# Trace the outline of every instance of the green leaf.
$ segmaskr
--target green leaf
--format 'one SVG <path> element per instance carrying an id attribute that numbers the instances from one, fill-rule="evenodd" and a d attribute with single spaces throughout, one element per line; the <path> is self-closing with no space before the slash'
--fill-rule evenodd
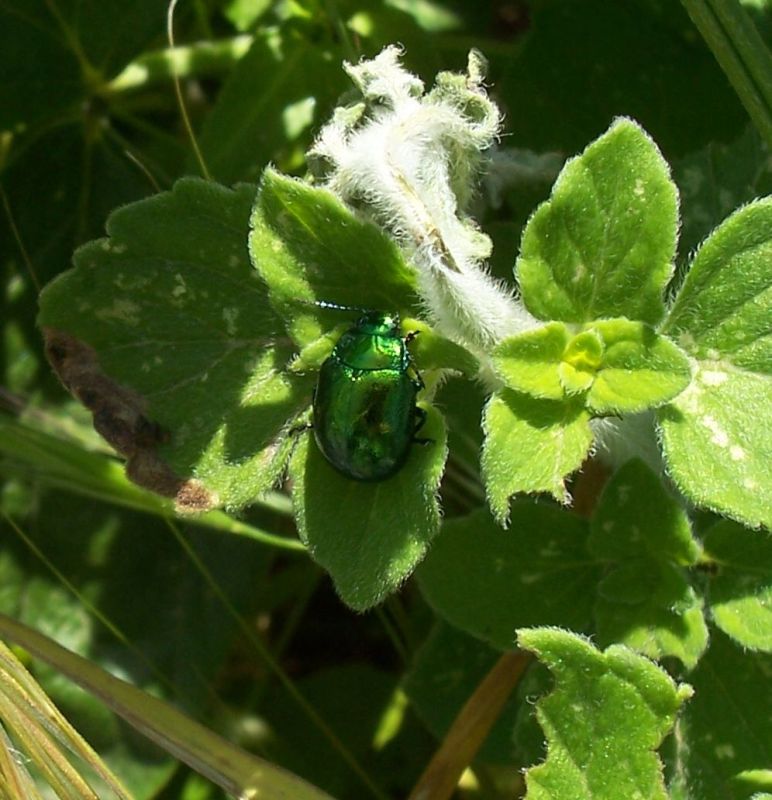
<path id="1" fill-rule="evenodd" d="M 558 373 L 558 368 L 570 338 L 567 327 L 559 322 L 551 322 L 544 326 L 503 340 L 493 351 L 492 360 L 498 376 L 512 389 L 538 397 L 556 400 L 563 399 L 565 392 Z"/>
<path id="2" fill-rule="evenodd" d="M 431 442 L 425 445 L 413 444 L 408 461 L 398 473 L 387 480 L 375 483 L 358 482 L 342 476 L 324 459 L 311 434 L 304 435 L 298 441 L 290 462 L 289 473 L 292 480 L 292 495 L 299 532 L 311 555 L 330 574 L 342 600 L 356 610 L 363 611 L 379 603 L 409 576 L 423 557 L 431 540 L 439 529 L 439 512 L 436 494 L 447 456 L 445 427 L 441 415 L 429 406 L 427 421 L 421 432 Z"/>
<path id="3" fill-rule="evenodd" d="M 677 724 L 674 739 L 675 751 L 672 767 L 674 788 L 681 790 L 680 796 L 695 800 L 745 800 L 755 791 L 772 788 L 772 749 L 772 694 L 768 690 L 772 660 L 769 655 L 744 652 L 721 633 L 713 631 L 709 649 L 689 678 L 694 688 L 694 697 L 685 707 Z"/>
<path id="4" fill-rule="evenodd" d="M 243 32 L 251 30 L 257 22 L 271 7 L 271 0 L 229 0 L 224 5 L 223 10 L 223 14 L 234 26 L 238 30 Z"/>
<path id="5" fill-rule="evenodd" d="M 602 361 L 587 396 L 587 408 L 597 414 L 620 413 L 635 413 L 667 402 L 686 388 L 691 378 L 691 371 L 688 359 L 678 347 L 643 323 L 621 319 L 594 322 L 590 329 L 601 336 L 604 346 Z"/>
<path id="6" fill-rule="evenodd" d="M 311 379 L 282 371 L 292 352 L 267 301 L 266 289 L 248 263 L 245 241 L 254 187 L 243 186 L 234 191 L 194 179 L 180 180 L 174 190 L 120 209 L 107 221 L 109 238 L 89 243 L 75 254 L 75 268 L 48 285 L 41 295 L 40 323 L 48 329 L 48 353 L 64 384 L 94 412 L 97 429 L 129 460 L 129 476 L 145 487 L 176 498 L 180 508 L 202 511 L 215 505 L 244 506 L 274 484 L 282 470 L 291 444 L 286 437 L 287 424 L 311 401 Z"/>
<path id="7" fill-rule="evenodd" d="M 588 548 L 597 558 L 618 561 L 599 584 L 595 612 L 600 643 L 620 642 L 653 658 L 676 655 L 689 667 L 694 666 L 707 645 L 708 633 L 702 612 L 702 603 L 677 565 L 694 563 L 700 555 L 700 548 L 692 536 L 689 520 L 684 510 L 673 496 L 667 492 L 660 478 L 642 461 L 634 458 L 618 470 L 605 487 L 592 518 Z"/>
<path id="8" fill-rule="evenodd" d="M 770 324 L 772 317 L 772 199 L 767 198 L 742 208 L 725 221 L 700 248 L 663 329 L 698 362 L 698 370 L 689 388 L 658 412 L 668 470 L 680 489 L 695 503 L 729 515 L 751 526 L 772 525 L 772 486 L 767 475 L 772 452 L 772 430 L 767 422 L 772 416 L 772 340 Z"/>
<path id="9" fill-rule="evenodd" d="M 707 646 L 708 633 L 703 614 L 703 603 L 689 584 L 683 572 L 675 566 L 648 558 L 627 561 L 611 570 L 599 584 L 595 612 L 599 642 L 603 644 L 618 642 L 654 659 L 672 656 L 679 658 L 687 667 L 694 667 Z"/>
<path id="10" fill-rule="evenodd" d="M 586 630 L 592 613 L 593 588 L 600 574 L 598 564 L 586 554 L 585 543 L 587 527 L 585 521 L 554 506 L 523 501 L 513 503 L 511 511 L 511 531 L 503 532 L 485 509 L 478 509 L 467 516 L 446 521 L 440 535 L 416 573 L 423 593 L 434 609 L 450 623 L 502 650 L 513 649 L 515 628 L 526 625 L 549 624 Z"/>
<path id="11" fill-rule="evenodd" d="M 673 724 L 678 708 L 692 693 L 687 685 L 676 685 L 665 672 L 643 657 L 620 645 L 614 645 L 601 652 L 584 639 L 566 631 L 539 628 L 517 631 L 520 646 L 535 653 L 554 675 L 556 687 L 551 694 L 537 702 L 537 714 L 548 741 L 547 760 L 526 772 L 527 800 L 585 800 L 614 800 L 637 797 L 661 800 L 668 798 L 662 779 L 662 767 L 655 750 Z"/>
<path id="12" fill-rule="evenodd" d="M 597 370 L 602 365 L 604 344 L 600 336 L 594 330 L 588 330 L 579 333 L 570 341 L 564 353 L 558 370 L 560 382 L 567 394 L 574 394 L 584 392 L 592 386 Z"/>
<path id="13" fill-rule="evenodd" d="M 588 413 L 576 404 L 538 399 L 503 388 L 491 397 L 485 408 L 483 419 L 484 441 L 482 459 L 482 471 L 491 508 L 499 522 L 504 523 L 508 515 L 509 497 L 517 493 L 548 492 L 561 502 L 568 500 L 563 478 L 579 468 L 588 453 L 592 440 Z"/>
<path id="14" fill-rule="evenodd" d="M 753 532 L 732 521 L 724 520 L 711 527 L 704 536 L 705 556 L 718 565 L 718 575 L 711 577 L 707 598 L 713 620 L 718 627 L 744 647 L 756 650 L 772 651 L 772 537 L 766 532 Z"/>
<path id="15" fill-rule="evenodd" d="M 311 47 L 307 37 L 285 25 L 282 30 L 266 29 L 257 32 L 249 52 L 240 60 L 226 81 L 211 112 L 206 119 L 200 138 L 200 146 L 209 170 L 216 179 L 227 184 L 242 180 L 257 181 L 263 168 L 271 161 L 293 169 L 302 163 L 304 151 L 310 146 L 313 132 L 320 126 L 344 84 L 344 75 L 340 67 L 341 56 L 322 40 Z"/>
<path id="16" fill-rule="evenodd" d="M 662 329 L 695 358 L 701 361 L 727 360 L 737 369 L 766 374 L 772 372 L 772 343 L 769 314 L 772 291 L 772 198 L 764 198 L 739 209 L 714 230 L 698 251 Z"/>
<path id="17" fill-rule="evenodd" d="M 676 191 L 665 162 L 652 140 L 633 121 L 621 119 L 582 153 L 564 166 L 548 201 L 538 207 L 526 226 L 516 270 L 526 307 L 539 319 L 584 323 L 602 317 L 627 317 L 655 324 L 663 314 L 662 292 L 670 276 L 675 249 L 677 220 Z"/>
<path id="18" fill-rule="evenodd" d="M 330 192 L 268 170 L 264 174 L 252 217 L 249 244 L 250 257 L 255 268 L 268 285 L 271 303 L 284 318 L 291 321 L 289 333 L 301 348 L 318 337 L 322 329 L 318 319 L 329 319 L 334 312 L 313 306 L 314 301 L 325 301 L 347 306 L 408 314 L 416 312 L 415 276 L 393 241 L 377 227 L 356 217 L 343 203 Z M 338 311 L 334 325 L 342 321 Z"/>
<path id="19" fill-rule="evenodd" d="M 672 403 L 657 412 L 669 473 L 680 490 L 696 504 L 734 517 L 751 526 L 772 525 L 772 494 L 768 474 L 769 465 L 772 454 L 772 437 L 768 421 L 772 416 L 772 399 L 768 377 L 740 372 L 719 364 L 714 368 L 706 364 L 698 372 L 693 384 Z"/>
<path id="20" fill-rule="evenodd" d="M 599 415 L 613 413 L 635 413 L 666 402 L 688 386 L 691 374 L 689 361 L 679 348 L 645 324 L 625 319 L 597 321 L 571 338 L 567 327 L 561 322 L 552 322 L 540 328 L 504 340 L 493 351 L 493 360 L 498 376 L 512 389 L 540 398 L 559 400 L 568 395 L 587 392 L 585 403 L 589 411 Z"/>
<path id="21" fill-rule="evenodd" d="M 479 360 L 462 346 L 436 333 L 431 327 L 421 320 L 409 318 L 402 320 L 402 330 L 405 334 L 412 333 L 414 337 L 410 350 L 415 366 L 420 370 L 435 369 L 453 370 L 464 375 L 469 378 L 473 378 L 478 375 L 480 368 Z"/>
<path id="22" fill-rule="evenodd" d="M 674 177 L 680 193 L 683 217 L 679 235 L 679 251 L 684 258 L 695 250 L 702 240 L 731 213 L 738 207 L 772 192 L 772 165 L 769 161 L 768 150 L 753 125 L 749 124 L 744 133 L 729 144 L 713 141 L 702 149 L 674 162 L 673 167 Z"/>
<path id="23" fill-rule="evenodd" d="M 439 621 L 416 652 L 414 660 L 404 679 L 403 687 L 418 715 L 438 740 L 443 738 L 464 704 L 500 657 L 500 653 L 449 625 Z M 505 705 L 482 746 L 479 755 L 482 760 L 502 764 L 511 764 L 513 752 L 512 734 L 519 708 L 513 697 Z"/>
<path id="24" fill-rule="evenodd" d="M 591 520 L 591 532 L 588 541 L 588 550 L 598 558 L 620 560 L 631 558 L 645 557 L 687 565 L 695 563 L 700 555 L 700 547 L 693 537 L 688 516 L 682 506 L 666 489 L 661 479 L 640 459 L 632 459 L 616 471 L 604 489 Z"/>

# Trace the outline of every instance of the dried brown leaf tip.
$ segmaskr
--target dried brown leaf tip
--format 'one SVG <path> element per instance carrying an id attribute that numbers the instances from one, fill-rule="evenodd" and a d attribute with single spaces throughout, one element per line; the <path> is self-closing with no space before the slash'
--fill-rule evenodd
<path id="1" fill-rule="evenodd" d="M 44 328 L 45 349 L 48 360 L 66 389 L 92 412 L 94 427 L 100 435 L 127 459 L 126 473 L 133 482 L 162 496 L 174 498 L 176 510 L 180 513 L 197 513 L 209 510 L 218 505 L 217 497 L 197 480 L 179 478 L 157 452 L 157 447 L 170 440 L 169 433 L 145 414 L 146 404 L 141 395 L 111 379 L 103 373 L 96 352 L 89 345 L 65 332 L 52 328 Z"/>

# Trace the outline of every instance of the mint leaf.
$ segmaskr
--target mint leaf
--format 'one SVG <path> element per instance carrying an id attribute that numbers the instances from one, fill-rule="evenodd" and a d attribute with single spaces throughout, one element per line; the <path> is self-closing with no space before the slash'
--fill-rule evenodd
<path id="1" fill-rule="evenodd" d="M 713 361 L 725 358 L 738 368 L 768 374 L 772 367 L 772 344 L 769 339 L 770 325 L 768 316 L 772 279 L 769 257 L 772 250 L 772 198 L 764 198 L 739 209 L 714 230 L 698 251 L 662 329 L 678 341 L 695 358 L 702 361 Z"/>
<path id="2" fill-rule="evenodd" d="M 299 532 L 311 555 L 331 576 L 341 598 L 352 608 L 362 611 L 374 606 L 397 589 L 424 556 L 429 543 L 438 531 L 440 522 L 436 495 L 446 458 L 446 433 L 442 416 L 429 406 L 421 436 L 430 440 L 428 444 L 413 444 L 407 464 L 390 479 L 374 483 L 357 482 L 341 475 L 324 459 L 310 432 L 300 436 L 290 462 L 289 473 L 292 480 L 292 495 Z"/>
<path id="3" fill-rule="evenodd" d="M 669 655 L 677 657 L 688 667 L 694 667 L 707 646 L 708 632 L 703 615 L 703 603 L 688 582 L 682 570 L 672 565 L 655 560 L 642 558 L 625 562 L 612 569 L 598 585 L 595 615 L 600 644 L 618 642 L 657 660 Z"/>
<path id="4" fill-rule="evenodd" d="M 485 407 L 483 419 L 484 440 L 482 458 L 482 472 L 491 509 L 500 523 L 504 523 L 508 515 L 509 497 L 517 493 L 548 492 L 561 502 L 568 500 L 563 478 L 580 467 L 593 441 L 588 414 L 576 402 L 571 403 L 537 399 L 503 388 L 492 396 Z"/>
<path id="5" fill-rule="evenodd" d="M 711 637 L 710 647 L 688 679 L 694 688 L 694 696 L 684 709 L 677 723 L 673 744 L 675 751 L 672 767 L 673 795 L 696 800 L 745 800 L 755 791 L 772 788 L 772 694 L 767 690 L 772 662 L 770 655 L 744 652 L 719 631 L 713 631 Z"/>
<path id="6" fill-rule="evenodd" d="M 598 415 L 614 413 L 635 413 L 670 400 L 688 385 L 691 374 L 689 361 L 679 348 L 644 323 L 623 319 L 597 321 L 572 337 L 564 323 L 552 322 L 542 327 L 504 340 L 493 351 L 493 360 L 497 374 L 510 388 L 539 398 L 560 399 L 573 394 L 586 393 L 585 402 L 587 409 Z"/>
<path id="7" fill-rule="evenodd" d="M 569 342 L 558 369 L 559 380 L 567 394 L 583 393 L 590 388 L 594 381 L 596 372 L 601 365 L 603 358 L 604 344 L 600 336 L 594 330 L 587 330 L 579 333 Z"/>
<path id="8" fill-rule="evenodd" d="M 645 658 L 620 645 L 614 645 L 601 652 L 584 639 L 567 631 L 538 628 L 517 631 L 520 646 L 533 652 L 554 673 L 555 691 L 537 702 L 537 715 L 548 741 L 546 761 L 526 772 L 527 800 L 595 800 L 639 797 L 666 800 L 667 796 L 662 778 L 662 765 L 654 751 L 672 726 L 678 709 L 691 693 L 687 685 L 676 685 L 666 673 Z"/>
<path id="9" fill-rule="evenodd" d="M 325 301 L 353 307 L 408 314 L 416 312 L 415 276 L 393 241 L 377 227 L 358 218 L 331 192 L 267 170 L 264 174 L 252 217 L 249 250 L 253 265 L 268 285 L 271 304 L 288 323 L 289 334 L 301 348 L 320 336 L 323 328 L 320 319 L 330 319 L 331 313 L 313 305 L 314 301 Z M 338 311 L 333 326 L 342 321 Z"/>
<path id="10" fill-rule="evenodd" d="M 524 231 L 516 272 L 526 306 L 538 319 L 585 323 L 601 317 L 627 317 L 656 324 L 664 312 L 662 292 L 672 272 L 677 223 L 677 196 L 667 165 L 653 142 L 635 122 L 621 118 L 604 134 L 563 167 L 549 200 L 537 208 Z"/>
<path id="11" fill-rule="evenodd" d="M 772 312 L 772 199 L 767 198 L 742 208 L 726 220 L 700 248 L 663 328 L 698 362 L 697 374 L 688 389 L 658 412 L 664 450 L 670 473 L 678 486 L 695 503 L 728 515 L 751 526 L 772 525 L 772 485 L 767 474 L 772 453 L 772 430 L 767 422 L 772 416 Z"/>
<path id="12" fill-rule="evenodd" d="M 700 555 L 700 548 L 692 536 L 688 517 L 675 498 L 667 492 L 660 478 L 640 460 L 633 459 L 620 468 L 606 485 L 592 519 L 588 548 L 597 558 L 617 561 L 599 584 L 595 609 L 596 622 L 601 643 L 620 642 L 650 657 L 676 656 L 690 667 L 694 666 L 707 645 L 708 633 L 702 611 L 702 602 L 690 585 L 679 564 L 693 564 Z"/>
<path id="13" fill-rule="evenodd" d="M 772 539 L 768 533 L 753 532 L 732 521 L 724 520 L 711 527 L 704 536 L 705 555 L 718 566 L 719 573 L 709 580 L 708 603 L 715 624 L 744 647 L 756 650 L 772 651 Z"/>
<path id="14" fill-rule="evenodd" d="M 664 403 L 680 393 L 689 384 L 691 373 L 689 361 L 678 347 L 643 323 L 622 319 L 596 321 L 589 329 L 600 335 L 604 346 L 602 361 L 587 396 L 587 408 L 597 414 L 620 413 L 635 413 Z"/>
<path id="15" fill-rule="evenodd" d="M 562 625 L 585 630 L 592 615 L 593 588 L 599 576 L 599 568 L 585 551 L 586 521 L 553 506 L 524 501 L 512 503 L 510 532 L 503 532 L 485 509 L 478 509 L 467 516 L 446 521 L 441 533 L 417 573 L 422 592 L 432 607 L 447 621 L 502 650 L 514 647 L 514 631 L 518 626 L 540 624 Z"/>
<path id="16" fill-rule="evenodd" d="M 683 564 L 694 564 L 700 555 L 700 547 L 692 536 L 689 518 L 680 503 L 667 491 L 660 478 L 641 460 L 633 458 L 616 471 L 605 487 L 592 518 L 588 548 L 591 553 L 601 559 L 623 560 L 628 558 L 647 557 Z"/>
<path id="17" fill-rule="evenodd" d="M 286 374 L 282 369 L 293 352 L 283 335 L 281 321 L 271 312 L 265 287 L 250 266 L 244 242 L 255 188 L 244 185 L 233 191 L 197 179 L 183 179 L 170 191 L 117 210 L 107 222 L 109 238 L 89 243 L 75 253 L 75 268 L 56 279 L 41 292 L 39 321 L 47 330 L 48 353 L 64 384 L 94 413 L 95 427 L 129 460 L 128 473 L 135 481 L 162 494 L 175 496 L 181 510 L 203 510 L 215 505 L 244 506 L 275 483 L 283 469 L 291 442 L 285 438 L 289 421 L 311 402 L 312 386 L 309 377 Z"/>
<path id="18" fill-rule="evenodd" d="M 570 339 L 569 331 L 563 323 L 551 322 L 544 326 L 503 340 L 493 351 L 492 359 L 497 374 L 510 388 L 536 397 L 558 400 L 564 398 L 565 392 L 559 376 L 558 368 Z"/>
<path id="19" fill-rule="evenodd" d="M 441 369 L 452 370 L 471 378 L 476 377 L 479 372 L 480 366 L 478 359 L 462 346 L 440 335 L 424 322 L 412 318 L 402 319 L 402 329 L 407 333 L 412 333 L 415 337 L 409 348 L 415 365 L 419 370 L 432 369 Z"/>

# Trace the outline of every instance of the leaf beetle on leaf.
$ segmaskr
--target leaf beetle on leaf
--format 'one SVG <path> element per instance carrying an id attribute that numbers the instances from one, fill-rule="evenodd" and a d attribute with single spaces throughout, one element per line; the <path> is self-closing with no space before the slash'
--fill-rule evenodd
<path id="1" fill-rule="evenodd" d="M 416 440 L 415 435 L 425 421 L 427 413 L 416 404 L 417 394 L 424 385 L 407 347 L 416 334 L 401 335 L 399 315 L 368 311 L 340 337 L 331 354 L 321 366 L 312 405 L 312 426 L 316 443 L 326 460 L 340 473 L 353 480 L 367 482 L 383 481 L 395 475 L 406 463 L 412 443 Z M 329 303 L 319 304 L 324 307 L 341 308 Z"/>

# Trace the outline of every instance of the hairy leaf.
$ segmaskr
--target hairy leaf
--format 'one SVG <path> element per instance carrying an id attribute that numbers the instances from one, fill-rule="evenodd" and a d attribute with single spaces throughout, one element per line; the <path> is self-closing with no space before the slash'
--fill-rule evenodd
<path id="1" fill-rule="evenodd" d="M 482 471 L 491 508 L 499 522 L 505 523 L 508 516 L 509 498 L 515 493 L 548 492 L 561 502 L 567 501 L 564 479 L 581 465 L 590 447 L 592 439 L 588 414 L 579 404 L 538 399 L 503 388 L 493 395 L 484 409 L 483 426 L 486 436 L 483 447 Z"/>
<path id="2" fill-rule="evenodd" d="M 339 474 L 323 457 L 310 433 L 300 436 L 291 459 L 289 473 L 292 480 L 292 494 L 300 536 L 314 559 L 329 572 L 340 596 L 352 608 L 362 611 L 374 606 L 397 589 L 424 556 L 430 541 L 438 531 L 440 520 L 436 494 L 447 454 L 444 423 L 440 414 L 432 408 L 427 408 L 428 417 L 421 434 L 432 441 L 426 445 L 413 444 L 407 463 L 392 478 L 376 483 L 357 482 Z"/>
<path id="3" fill-rule="evenodd" d="M 215 505 L 242 506 L 273 485 L 283 468 L 289 444 L 285 434 L 290 422 L 311 400 L 310 378 L 283 372 L 292 350 L 267 300 L 267 290 L 248 262 L 245 240 L 254 187 L 243 186 L 233 191 L 200 180 L 184 179 L 171 191 L 120 209 L 107 221 L 109 238 L 89 243 L 75 254 L 76 267 L 47 286 L 41 297 L 40 321 L 48 330 L 48 354 L 64 383 L 93 412 L 96 428 L 129 460 L 129 476 L 146 487 L 177 498 L 178 507 L 202 511 Z"/>
<path id="4" fill-rule="evenodd" d="M 316 339 L 323 331 L 319 319 L 332 320 L 334 325 L 346 320 L 339 311 L 324 310 L 314 305 L 315 301 L 334 303 L 359 309 L 369 309 L 390 312 L 414 313 L 417 309 L 414 293 L 415 277 L 394 242 L 377 227 L 358 218 L 330 192 L 268 170 L 264 174 L 252 217 L 249 244 L 250 257 L 255 268 L 269 286 L 271 304 L 289 322 L 288 329 L 295 342 L 302 347 Z"/>
<path id="5" fill-rule="evenodd" d="M 636 413 L 664 403 L 680 393 L 689 383 L 691 375 L 689 361 L 677 346 L 642 323 L 621 319 L 597 321 L 590 329 L 598 334 L 603 342 L 603 356 L 594 381 L 588 391 L 587 408 L 596 414 L 613 413 Z"/>
<path id="6" fill-rule="evenodd" d="M 758 650 L 772 651 L 772 538 L 768 532 L 753 532 L 732 521 L 725 520 L 718 523 L 708 530 L 704 538 L 706 556 L 718 566 L 718 574 L 710 579 L 708 599 L 711 614 L 715 624 L 743 647 Z"/>
<path id="7" fill-rule="evenodd" d="M 511 505 L 511 531 L 502 531 L 486 510 L 479 509 L 464 517 L 448 520 L 417 574 L 424 595 L 437 612 L 451 623 L 504 651 L 513 647 L 515 629 L 524 625 L 549 624 L 565 626 L 579 630 L 586 629 L 592 614 L 593 588 L 600 574 L 599 565 L 585 553 L 586 527 L 584 520 L 553 506 L 522 501 Z"/>
<path id="8" fill-rule="evenodd" d="M 555 629 L 538 628 L 517 631 L 520 646 L 534 652 L 554 675 L 556 686 L 551 694 L 537 703 L 537 715 L 548 741 L 546 761 L 526 772 L 527 800 L 561 800 L 569 797 L 578 800 L 613 800 L 636 797 L 666 800 L 667 796 L 662 777 L 662 767 L 655 750 L 673 724 L 676 712 L 692 692 L 687 685 L 676 686 L 666 673 L 645 658 L 620 645 L 614 645 L 601 652 L 578 635 Z"/>
<path id="9" fill-rule="evenodd" d="M 569 331 L 563 323 L 551 322 L 544 326 L 504 340 L 493 350 L 492 359 L 498 375 L 512 389 L 537 397 L 555 400 L 561 400 L 565 394 L 558 370 L 562 358 L 570 339 Z"/>
<path id="10" fill-rule="evenodd" d="M 692 536 L 688 517 L 676 499 L 666 491 L 660 478 L 640 460 L 633 459 L 616 472 L 605 488 L 592 518 L 588 549 L 600 559 L 612 560 L 613 566 L 598 586 L 595 614 L 601 644 L 620 642 L 655 659 L 670 655 L 680 658 L 689 668 L 694 666 L 707 645 L 708 633 L 702 611 L 702 601 L 689 584 L 681 565 L 694 563 L 700 554 L 700 548 Z"/>
<path id="11" fill-rule="evenodd" d="M 697 373 L 689 388 L 658 412 L 664 450 L 670 473 L 681 490 L 696 503 L 729 515 L 749 525 L 772 525 L 772 484 L 767 473 L 772 456 L 772 429 L 768 423 L 772 414 L 772 199 L 767 198 L 740 209 L 715 230 L 698 252 L 663 329 L 699 363 Z"/>
<path id="12" fill-rule="evenodd" d="M 674 496 L 667 491 L 660 478 L 640 459 L 632 459 L 616 471 L 604 489 L 591 521 L 591 532 L 588 542 L 589 550 L 599 558 L 621 560 L 628 558 L 646 557 L 683 564 L 693 564 L 700 555 L 700 547 L 692 536 L 689 519 L 683 507 Z"/>
<path id="13" fill-rule="evenodd" d="M 670 564 L 643 558 L 625 561 L 610 571 L 599 584 L 595 612 L 599 642 L 603 644 L 619 642 L 654 659 L 672 656 L 679 658 L 687 667 L 694 667 L 707 646 L 708 631 L 703 615 L 703 602 L 690 585 L 683 571 Z"/>
<path id="14" fill-rule="evenodd" d="M 656 324 L 664 312 L 662 292 L 671 274 L 676 241 L 677 209 L 676 191 L 666 164 L 653 141 L 633 121 L 621 119 L 577 157 L 566 163 L 555 185 L 550 199 L 536 210 L 525 229 L 516 270 L 526 306 L 538 319 L 586 322 L 602 317 L 627 317 Z"/>

